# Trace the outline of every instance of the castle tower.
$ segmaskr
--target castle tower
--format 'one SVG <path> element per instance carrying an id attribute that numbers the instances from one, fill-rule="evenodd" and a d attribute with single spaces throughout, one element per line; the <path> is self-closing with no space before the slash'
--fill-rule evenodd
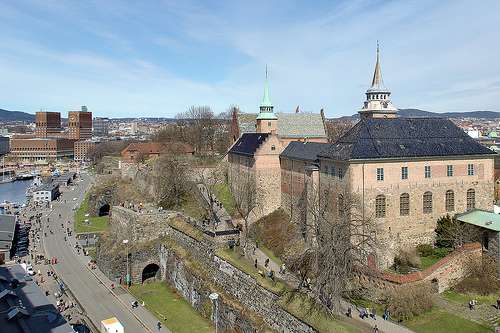
<path id="1" fill-rule="evenodd" d="M 266 78 L 265 82 L 264 93 L 262 101 L 260 105 L 260 110 L 258 115 L 256 119 L 257 123 L 256 124 L 256 132 L 261 133 L 276 133 L 277 129 L 277 117 L 273 110 L 273 106 L 270 99 L 269 92 L 268 76 L 267 65 L 266 67 Z"/>
<path id="2" fill-rule="evenodd" d="M 359 112 L 361 118 L 397 118 L 397 108 L 392 103 L 390 99 L 391 92 L 385 88 L 382 78 L 380 62 L 379 47 L 377 42 L 377 48 L 376 63 L 371 86 L 366 92 L 366 100 L 364 103 L 363 107 Z"/>

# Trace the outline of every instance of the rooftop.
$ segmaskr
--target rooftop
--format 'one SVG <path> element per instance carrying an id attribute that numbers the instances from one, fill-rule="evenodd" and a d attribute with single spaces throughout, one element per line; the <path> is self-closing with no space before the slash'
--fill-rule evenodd
<path id="1" fill-rule="evenodd" d="M 328 148 L 332 144 L 328 143 L 305 142 L 291 141 L 284 150 L 279 156 L 291 159 L 309 161 L 316 161 L 320 152 Z"/>
<path id="2" fill-rule="evenodd" d="M 267 133 L 244 133 L 232 147 L 230 148 L 229 153 L 237 154 L 242 155 L 253 156 L 256 151 L 260 146 L 267 138 L 269 134 Z"/>
<path id="3" fill-rule="evenodd" d="M 495 155 L 495 153 L 477 142 L 449 120 L 438 118 L 395 118 L 391 119 L 381 118 L 369 118 L 361 120 L 349 131 L 326 150 L 318 155 L 322 157 L 340 160 L 355 160 L 393 158 L 433 157 L 479 155 Z"/>
<path id="4" fill-rule="evenodd" d="M 11 243 L 14 237 L 15 232 L 16 220 L 14 215 L 10 215 L 2 214 L 0 216 L 0 241 L 5 241 Z"/>
<path id="5" fill-rule="evenodd" d="M 487 229 L 499 232 L 500 230 L 500 215 L 492 212 L 483 210 L 476 209 L 456 216 L 457 220 Z"/>
<path id="6" fill-rule="evenodd" d="M 0 314 L 0 333 L 72 333 L 73 331 L 71 327 L 50 302 L 35 283 L 31 277 L 25 278 L 25 270 L 19 265 L 7 267 L 0 267 L 0 307 L 2 311 Z M 13 289 L 11 283 L 13 279 L 19 280 L 19 284 L 17 288 Z"/>
<path id="7" fill-rule="evenodd" d="M 326 138 L 327 136 L 323 121 L 323 118 L 320 113 L 299 112 L 297 113 L 274 113 L 277 117 L 277 135 L 281 137 L 294 138 Z M 256 119 L 258 114 L 250 113 L 238 113 L 237 117 L 239 130 L 240 134 L 247 133 L 255 133 L 256 129 Z"/>

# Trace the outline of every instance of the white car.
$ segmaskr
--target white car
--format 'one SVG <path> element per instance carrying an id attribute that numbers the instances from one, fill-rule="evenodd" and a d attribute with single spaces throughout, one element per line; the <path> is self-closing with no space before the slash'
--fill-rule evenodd
<path id="1" fill-rule="evenodd" d="M 71 200 L 76 201 L 78 199 L 75 197 Z"/>
<path id="2" fill-rule="evenodd" d="M 27 275 L 34 276 L 35 274 L 35 273 L 32 266 L 30 265 L 26 267 L 26 272 L 29 274 Z"/>

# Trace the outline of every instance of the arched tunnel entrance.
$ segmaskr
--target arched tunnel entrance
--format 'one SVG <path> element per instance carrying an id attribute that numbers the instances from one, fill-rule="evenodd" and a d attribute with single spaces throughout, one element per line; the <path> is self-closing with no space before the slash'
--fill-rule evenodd
<path id="1" fill-rule="evenodd" d="M 160 272 L 160 268 L 157 264 L 153 263 L 149 264 L 143 269 L 142 274 L 142 283 L 149 279 L 154 279 L 159 278 Z"/>
<path id="2" fill-rule="evenodd" d="M 110 205 L 109 204 L 106 204 L 102 205 L 99 209 L 98 216 L 105 216 L 109 215 L 110 207 Z"/>

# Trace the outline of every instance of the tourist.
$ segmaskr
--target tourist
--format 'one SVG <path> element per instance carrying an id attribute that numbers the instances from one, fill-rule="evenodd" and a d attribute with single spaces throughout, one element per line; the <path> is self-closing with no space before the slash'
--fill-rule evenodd
<path id="1" fill-rule="evenodd" d="M 365 308 L 361 308 L 359 311 L 359 315 L 361 319 L 363 319 L 368 316 L 367 315 Z"/>
<path id="2" fill-rule="evenodd" d="M 268 257 L 265 261 L 265 267 L 267 268 L 269 264 L 269 259 Z"/>
<path id="3" fill-rule="evenodd" d="M 373 310 L 371 312 L 370 317 L 375 320 L 376 320 L 376 310 L 374 307 Z"/>
<path id="4" fill-rule="evenodd" d="M 351 307 L 348 307 L 346 315 L 347 317 L 352 318 L 352 311 Z"/>
<path id="5" fill-rule="evenodd" d="M 384 309 L 383 319 L 385 320 L 389 320 L 389 311 L 387 307 Z"/>
<path id="6" fill-rule="evenodd" d="M 496 303 L 497 310 L 500 310 L 500 299 L 498 299 L 497 298 Z"/>
<path id="7" fill-rule="evenodd" d="M 162 327 L 162 325 L 160 321 L 157 322 L 157 327 L 158 331 L 160 331 Z"/>
<path id="8" fill-rule="evenodd" d="M 471 299 L 468 304 L 469 308 L 469 310 L 471 310 L 472 311 L 474 306 L 473 303 L 473 302 Z"/>
<path id="9" fill-rule="evenodd" d="M 254 266 L 257 270 L 258 266 L 258 261 L 256 258 L 254 262 Z"/>
<path id="10" fill-rule="evenodd" d="M 373 328 L 373 333 L 379 333 L 379 330 L 377 325 L 376 324 Z"/>

